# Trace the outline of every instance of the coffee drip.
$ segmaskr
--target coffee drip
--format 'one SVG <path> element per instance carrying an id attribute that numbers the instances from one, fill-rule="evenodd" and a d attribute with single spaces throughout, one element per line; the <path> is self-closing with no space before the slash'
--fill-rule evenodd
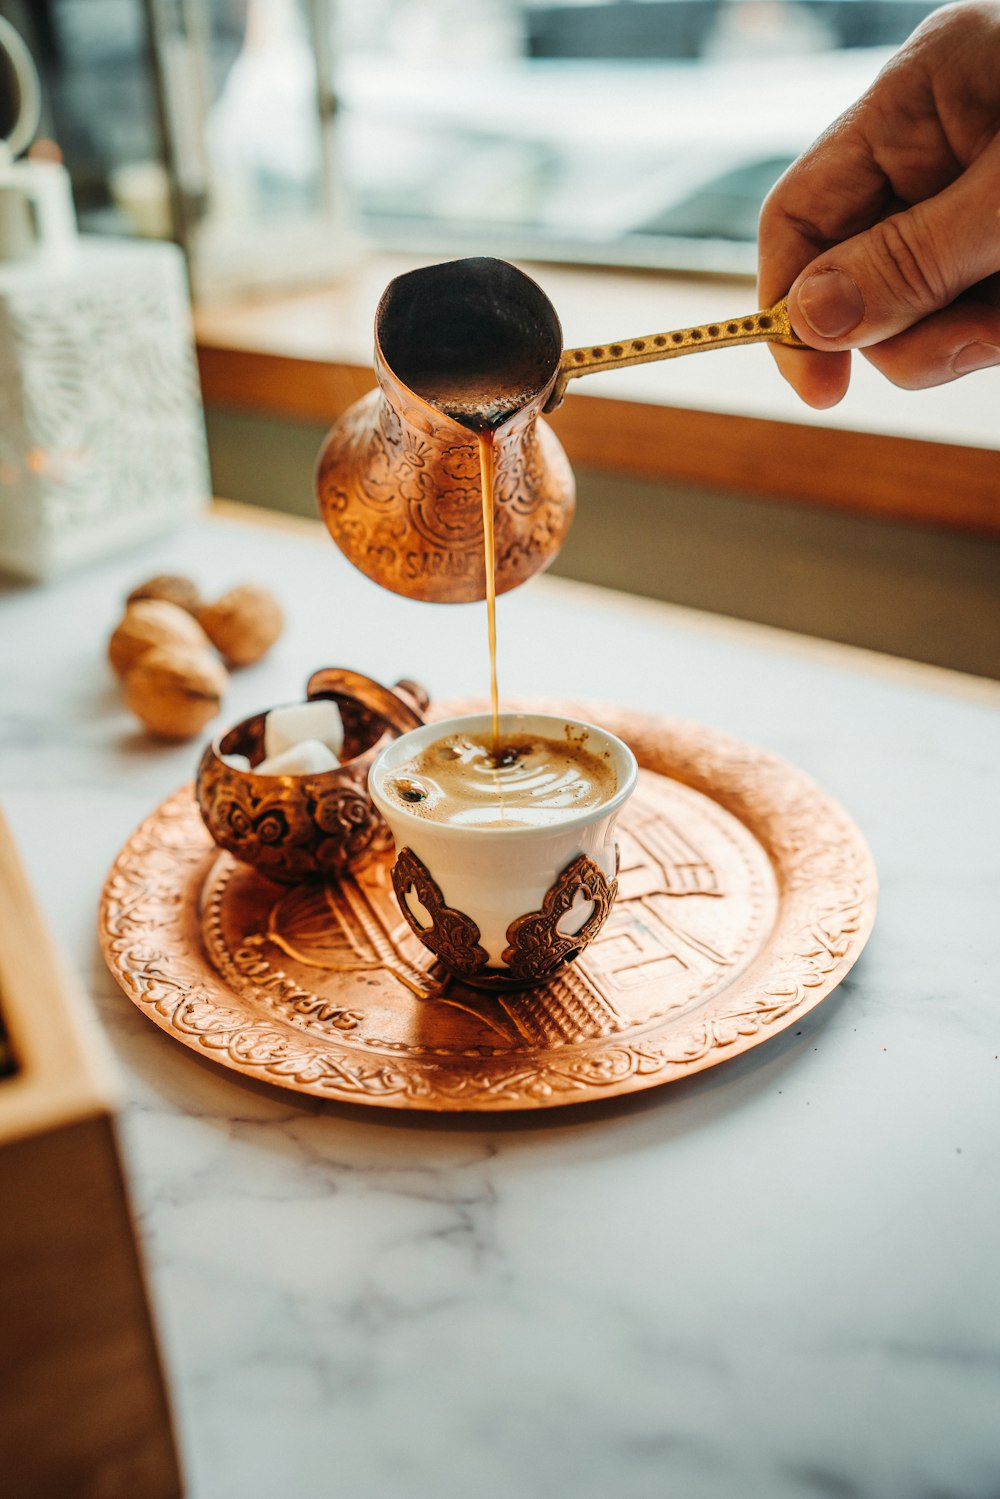
<path id="1" fill-rule="evenodd" d="M 472 370 L 467 376 L 443 371 L 419 372 L 411 377 L 411 388 L 437 409 L 475 434 L 478 448 L 482 509 L 493 748 L 493 758 L 498 761 L 502 759 L 499 731 L 499 699 L 497 673 L 495 497 L 495 433 L 524 406 L 533 393 L 520 370 L 509 369 L 494 375 Z"/>
<path id="2" fill-rule="evenodd" d="M 451 269 L 457 274 L 447 303 L 437 304 L 434 325 L 425 325 L 422 319 L 423 302 L 404 297 L 394 299 L 383 309 L 381 345 L 394 371 L 412 393 L 475 435 L 478 449 L 481 496 L 494 760 L 501 761 L 497 672 L 496 601 L 497 586 L 495 448 L 498 433 L 547 389 L 553 378 L 561 350 L 561 333 L 553 314 L 548 326 L 540 311 L 536 286 L 509 266 L 499 286 L 495 268 L 488 281 L 465 275 L 465 263 L 457 262 Z"/>

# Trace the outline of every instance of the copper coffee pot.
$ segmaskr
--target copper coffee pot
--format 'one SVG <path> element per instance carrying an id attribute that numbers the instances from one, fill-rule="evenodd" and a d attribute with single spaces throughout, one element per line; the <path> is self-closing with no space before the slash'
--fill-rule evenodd
<path id="1" fill-rule="evenodd" d="M 767 310 L 707 325 L 563 352 L 561 325 L 551 301 L 532 279 L 512 265 L 492 258 L 469 258 L 408 272 L 389 283 L 376 312 L 374 368 L 379 387 L 354 404 L 332 428 L 321 453 L 317 477 L 318 504 L 329 531 L 348 559 L 379 584 L 413 599 L 450 603 L 484 598 L 486 593 L 478 432 L 490 431 L 493 440 L 496 592 L 506 592 L 552 562 L 564 539 L 574 511 L 575 485 L 565 451 L 540 414 L 560 405 L 568 380 L 583 374 L 739 344 L 769 341 L 804 348 L 791 329 L 785 301 Z"/>

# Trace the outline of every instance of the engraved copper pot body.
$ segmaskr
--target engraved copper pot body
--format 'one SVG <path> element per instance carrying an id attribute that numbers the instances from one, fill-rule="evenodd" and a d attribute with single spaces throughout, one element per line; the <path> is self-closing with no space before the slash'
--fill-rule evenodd
<path id="1" fill-rule="evenodd" d="M 534 281 L 506 262 L 481 257 L 420 269 L 396 278 L 385 291 L 376 314 L 374 367 L 379 386 L 351 407 L 331 430 L 320 456 L 317 478 L 318 507 L 334 540 L 351 562 L 380 585 L 414 599 L 439 602 L 471 601 L 486 596 L 479 430 L 489 430 L 493 440 L 496 591 L 508 591 L 547 565 L 559 550 L 572 518 L 576 496 L 572 472 L 559 441 L 540 416 L 560 371 L 562 332 L 554 307 Z M 442 387 L 473 397 L 460 420 L 446 413 Z"/>

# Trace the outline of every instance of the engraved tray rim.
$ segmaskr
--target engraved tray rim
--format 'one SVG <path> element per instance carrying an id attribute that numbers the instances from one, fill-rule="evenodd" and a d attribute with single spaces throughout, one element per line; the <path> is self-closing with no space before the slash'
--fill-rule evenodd
<path id="1" fill-rule="evenodd" d="M 504 711 L 546 710 L 598 722 L 630 743 L 641 767 L 693 788 L 737 818 L 762 848 L 775 876 L 778 894 L 776 923 L 752 962 L 701 1003 L 631 1040 L 621 1033 L 504 1058 L 380 1058 L 376 1051 L 360 1066 L 361 1049 L 305 1036 L 297 1049 L 292 1025 L 250 1011 L 201 952 L 196 955 L 203 973 L 196 991 L 172 978 L 146 928 L 133 928 L 134 880 L 150 867 L 149 831 L 175 814 L 175 807 L 194 803 L 192 785 L 178 788 L 142 821 L 116 856 L 102 890 L 97 924 L 103 956 L 115 980 L 138 1009 L 174 1039 L 224 1068 L 295 1093 L 367 1106 L 435 1112 L 502 1112 L 553 1107 L 611 1098 L 672 1082 L 744 1053 L 797 1022 L 838 986 L 862 952 L 875 922 L 877 874 L 865 837 L 843 807 L 802 770 L 747 741 L 691 721 L 621 707 L 606 701 L 513 701 Z M 169 843 L 157 852 L 158 934 L 164 913 L 200 899 L 217 856 L 195 811 L 201 857 L 180 859 Z M 478 702 L 435 704 L 433 719 L 476 710 Z"/>

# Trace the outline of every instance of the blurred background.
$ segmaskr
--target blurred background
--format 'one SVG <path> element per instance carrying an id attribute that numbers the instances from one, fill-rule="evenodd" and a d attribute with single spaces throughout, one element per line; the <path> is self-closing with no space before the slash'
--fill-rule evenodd
<path id="1" fill-rule="evenodd" d="M 752 308 L 756 223 L 763 196 L 790 161 L 867 88 L 888 56 L 934 7 L 923 0 L 0 0 L 0 12 L 25 36 L 42 74 L 43 116 L 36 152 L 59 154 L 69 169 L 80 226 L 90 234 L 173 240 L 183 248 L 190 276 L 213 483 L 217 495 L 313 516 L 313 469 L 326 429 L 370 383 L 371 323 L 378 295 L 390 277 L 420 260 L 486 253 L 525 263 L 557 303 L 569 345 L 691 324 Z M 929 392 L 899 392 L 857 358 L 849 396 L 833 412 L 809 412 L 777 376 L 765 350 L 746 350 L 591 379 L 574 428 L 570 400 L 556 421 L 578 476 L 578 516 L 554 570 L 585 581 L 940 664 L 1000 677 L 1000 526 L 991 502 L 999 488 L 995 369 Z M 688 442 L 687 411 L 716 416 L 709 441 Z"/>
<path id="2" fill-rule="evenodd" d="M 175 238 L 188 251 L 196 291 L 326 274 L 358 235 L 370 246 L 433 254 L 466 253 L 488 237 L 492 252 L 507 257 L 753 274 L 756 219 L 763 196 L 786 165 L 866 86 L 883 59 L 934 6 L 914 0 L 363 0 L 0 0 L 0 9 L 24 34 L 42 71 L 46 114 L 42 129 L 57 142 L 72 176 L 81 225 L 91 230 Z"/>

